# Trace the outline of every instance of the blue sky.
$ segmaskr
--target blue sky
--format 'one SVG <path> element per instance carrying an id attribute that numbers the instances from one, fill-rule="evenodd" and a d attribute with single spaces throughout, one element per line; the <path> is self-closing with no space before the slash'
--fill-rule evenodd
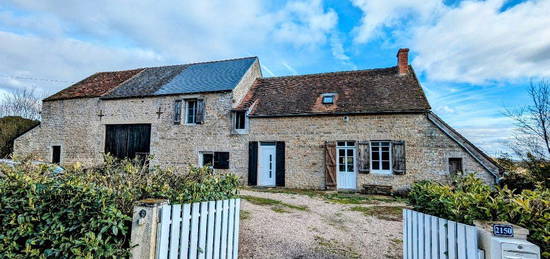
<path id="1" fill-rule="evenodd" d="M 550 0 L 528 1 L 509 0 L 465 1 L 421 0 L 292 0 L 286 1 L 234 0 L 177 1 L 129 0 L 66 1 L 4 0 L 0 4 L 0 93 L 34 87 L 40 95 L 49 95 L 95 72 L 250 56 L 259 56 L 265 76 L 275 76 L 395 66 L 396 52 L 401 46 L 410 48 L 410 60 L 422 84 L 434 111 L 473 142 L 493 156 L 505 151 L 512 134 L 513 124 L 502 114 L 505 107 L 518 107 L 529 102 L 526 89 L 530 81 L 550 77 Z"/>

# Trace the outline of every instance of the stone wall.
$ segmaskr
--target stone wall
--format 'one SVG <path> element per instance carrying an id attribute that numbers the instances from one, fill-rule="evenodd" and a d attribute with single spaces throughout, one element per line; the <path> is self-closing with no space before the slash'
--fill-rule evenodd
<path id="1" fill-rule="evenodd" d="M 230 152 L 230 169 L 217 172 L 231 171 L 241 176 L 243 184 L 247 182 L 248 166 L 248 141 L 286 141 L 286 187 L 324 189 L 324 141 L 353 140 L 359 141 L 372 140 L 401 140 L 405 141 L 407 171 L 405 175 L 396 175 L 358 174 L 358 188 L 363 184 L 378 184 L 391 185 L 396 188 L 406 186 L 415 181 L 424 179 L 449 180 L 448 165 L 448 157 L 460 157 L 463 161 L 463 167 L 466 172 L 476 172 L 489 183 L 494 183 L 493 176 L 459 146 L 427 119 L 425 114 L 361 115 L 349 116 L 349 121 L 344 121 L 342 116 L 289 117 L 281 118 L 251 118 L 250 123 L 250 133 L 242 135 L 231 133 L 231 116 L 230 112 L 233 102 L 234 94 L 230 92 L 112 100 L 101 100 L 94 98 L 44 102 L 42 125 L 15 140 L 15 152 L 19 154 L 33 153 L 44 160 L 51 161 L 51 145 L 62 145 L 61 159 L 64 164 L 79 162 L 87 166 L 101 163 L 104 146 L 106 124 L 120 124 L 147 123 L 151 124 L 151 153 L 154 157 L 151 164 L 182 169 L 190 164 L 197 165 L 200 151 L 221 151 Z M 176 99 L 192 98 L 203 97 L 206 103 L 205 122 L 200 125 L 173 125 L 173 104 Z M 157 115 L 160 106 L 162 114 Z"/>
<path id="2" fill-rule="evenodd" d="M 452 157 L 462 158 L 464 171 L 469 173 L 476 172 L 488 183 L 494 184 L 494 177 L 459 146 L 427 119 L 425 114 L 396 114 L 392 115 L 363 115 L 349 116 L 349 121 L 344 121 L 343 116 L 294 117 L 278 118 L 257 118 L 251 120 L 250 140 L 257 141 L 286 141 L 286 186 L 294 188 L 324 188 L 324 141 L 353 140 L 357 141 L 378 140 L 401 140 L 405 141 L 407 171 L 405 175 L 358 174 L 358 188 L 363 184 L 373 184 L 390 185 L 396 188 L 407 186 L 416 181 L 426 179 L 433 179 L 445 182 L 449 180 L 448 159 Z"/>

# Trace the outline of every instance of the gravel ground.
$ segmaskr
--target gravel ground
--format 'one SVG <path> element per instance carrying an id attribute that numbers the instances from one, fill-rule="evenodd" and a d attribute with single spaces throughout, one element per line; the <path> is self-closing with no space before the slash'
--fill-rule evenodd
<path id="1" fill-rule="evenodd" d="M 405 205 L 399 202 L 375 202 L 378 204 L 338 204 L 316 196 L 312 197 L 301 194 L 273 193 L 254 190 L 242 190 L 241 195 L 267 198 L 288 204 L 298 206 L 293 208 L 284 205 L 254 204 L 242 198 L 240 233 L 240 258 L 401 258 L 402 250 L 402 223 L 398 217 L 391 220 L 383 220 L 383 213 L 377 213 L 373 216 L 365 214 L 358 207 L 369 208 L 375 206 L 385 206 L 400 207 Z M 308 209 L 300 208 L 304 206 Z"/>

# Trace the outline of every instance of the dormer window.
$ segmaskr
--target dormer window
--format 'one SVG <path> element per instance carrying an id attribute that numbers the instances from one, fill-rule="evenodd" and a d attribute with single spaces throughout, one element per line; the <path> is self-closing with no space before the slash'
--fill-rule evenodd
<path id="1" fill-rule="evenodd" d="M 334 104 L 335 96 L 335 94 L 331 93 L 327 93 L 329 94 L 323 94 L 322 97 L 322 103 L 325 104 Z"/>

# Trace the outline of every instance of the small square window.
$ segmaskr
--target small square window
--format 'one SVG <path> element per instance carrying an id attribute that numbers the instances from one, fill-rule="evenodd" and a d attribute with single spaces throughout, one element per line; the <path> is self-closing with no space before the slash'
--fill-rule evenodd
<path id="1" fill-rule="evenodd" d="M 323 95 L 322 102 L 324 104 L 333 104 L 334 102 L 334 95 L 325 95 L 324 97 Z"/>

